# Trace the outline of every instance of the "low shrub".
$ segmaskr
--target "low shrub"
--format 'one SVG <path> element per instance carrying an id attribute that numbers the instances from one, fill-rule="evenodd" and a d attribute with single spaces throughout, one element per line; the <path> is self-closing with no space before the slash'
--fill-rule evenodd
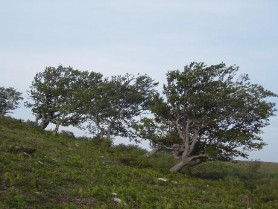
<path id="1" fill-rule="evenodd" d="M 62 130 L 59 135 L 62 136 L 68 137 L 71 138 L 75 138 L 75 137 L 74 133 L 70 131 Z"/>

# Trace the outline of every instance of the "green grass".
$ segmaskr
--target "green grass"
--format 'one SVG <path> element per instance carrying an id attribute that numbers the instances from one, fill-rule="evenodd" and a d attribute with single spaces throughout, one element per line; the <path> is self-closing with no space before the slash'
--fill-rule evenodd
<path id="1" fill-rule="evenodd" d="M 226 163 L 220 162 L 208 162 L 190 169 L 184 169 L 181 173 L 173 174 L 168 172 L 169 168 L 175 163 L 168 153 L 162 153 L 150 158 L 141 157 L 146 151 L 134 146 L 110 146 L 109 142 L 102 143 L 95 139 L 78 138 L 74 139 L 64 135 L 53 136 L 51 132 L 42 131 L 18 120 L 1 117 L 0 122 L 0 208 L 141 208 L 170 208 L 224 208 L 259 208 L 278 208 L 278 164 L 273 163 L 249 162 Z M 22 147 L 37 150 L 32 154 L 28 154 L 21 151 Z M 120 204 L 113 201 L 114 196 L 122 200 Z M 167 182 L 161 181 L 157 178 L 167 178 Z"/>

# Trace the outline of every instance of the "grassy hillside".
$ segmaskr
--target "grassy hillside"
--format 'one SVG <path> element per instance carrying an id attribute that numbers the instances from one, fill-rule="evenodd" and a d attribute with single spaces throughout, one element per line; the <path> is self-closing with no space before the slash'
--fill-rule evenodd
<path id="1" fill-rule="evenodd" d="M 1 117 L 0 122 L 0 208 L 142 208 L 224 208 L 259 208 L 278 208 L 278 165 L 274 163 L 246 162 L 231 163 L 209 162 L 190 169 L 184 169 L 182 173 L 174 174 L 167 172 L 173 164 L 172 158 L 166 152 L 149 159 L 142 157 L 145 151 L 133 146 L 110 146 L 109 142 L 101 143 L 97 140 L 90 140 L 83 138 L 71 138 L 64 135 L 54 136 L 49 132 L 43 131 L 19 121 Z M 167 181 L 159 180 L 164 177 Z M 122 203 L 117 203 L 120 199 Z"/>

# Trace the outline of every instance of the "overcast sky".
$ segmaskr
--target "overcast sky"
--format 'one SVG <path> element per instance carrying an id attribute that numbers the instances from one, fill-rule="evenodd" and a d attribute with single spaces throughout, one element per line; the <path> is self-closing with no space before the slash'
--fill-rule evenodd
<path id="1" fill-rule="evenodd" d="M 161 83 L 164 83 L 166 71 L 179 69 L 193 61 L 202 61 L 209 65 L 224 62 L 228 65 L 237 64 L 240 68 L 240 73 L 248 73 L 252 82 L 261 84 L 266 88 L 278 93 L 278 1 L 274 0 L 225 0 L 133 0 L 50 0 L 46 1 L 34 0 L 12 0 L 6 1 L 0 0 L 0 86 L 13 87 L 26 94 L 36 72 L 43 71 L 47 65 L 56 67 L 60 64 L 82 70 L 91 70 L 100 72 L 107 76 L 128 73 L 146 73 Z M 263 137 L 269 145 L 260 151 L 251 153 L 250 159 L 278 162 L 277 150 L 278 146 L 278 117 L 272 117 L 270 126 L 264 129 Z M 33 119 L 31 112 L 22 107 L 14 112 L 11 116 L 26 119 Z M 270 100 L 278 103 L 277 99 Z"/>

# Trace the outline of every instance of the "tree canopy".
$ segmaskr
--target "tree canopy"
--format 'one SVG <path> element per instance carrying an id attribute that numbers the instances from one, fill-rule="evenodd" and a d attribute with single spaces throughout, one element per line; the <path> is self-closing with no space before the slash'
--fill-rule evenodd
<path id="1" fill-rule="evenodd" d="M 58 132 L 59 125 L 69 126 L 67 125 L 77 125 L 80 121 L 82 116 L 77 105 L 81 103 L 76 100 L 76 96 L 82 89 L 86 88 L 86 83 L 84 82 L 87 78 L 89 74 L 88 72 L 82 72 L 69 67 L 58 66 L 57 68 L 53 67 L 47 67 L 44 72 L 41 72 L 36 74 L 32 83 L 30 93 L 29 91 L 30 96 L 34 103 L 27 103 L 27 106 L 32 108 L 32 110 L 36 117 L 42 129 L 46 128 L 50 122 L 57 125 L 54 132 Z M 94 74 L 94 76 L 102 77 L 100 75 Z"/>
<path id="2" fill-rule="evenodd" d="M 0 115 L 2 116 L 6 115 L 10 111 L 15 109 L 18 108 L 19 102 L 19 101 L 23 99 L 23 97 L 21 97 L 22 93 L 17 91 L 16 89 L 12 87 L 6 88 L 4 87 L 0 87 Z"/>
<path id="3" fill-rule="evenodd" d="M 132 124 L 136 122 L 136 117 L 149 109 L 149 102 L 155 92 L 154 88 L 157 84 L 147 75 L 141 75 L 135 76 L 127 74 L 123 76 L 121 75 L 103 79 L 102 83 L 97 88 L 94 86 L 85 91 L 86 104 L 87 104 L 86 112 L 89 120 L 89 130 L 97 135 L 102 139 L 105 138 L 109 138 L 112 136 L 117 136 L 130 137 L 134 136 L 132 132 Z"/>
<path id="4" fill-rule="evenodd" d="M 203 63 L 194 62 L 185 66 L 183 71 L 177 70 L 167 72 L 167 82 L 163 87 L 163 94 L 159 94 L 155 89 L 158 84 L 147 75 L 139 75 L 135 76 L 128 74 L 109 77 L 105 77 L 100 73 L 75 70 L 70 67 L 47 67 L 44 72 L 37 73 L 31 86 L 30 96 L 35 103 L 28 103 L 36 117 L 42 129 L 46 128 L 49 123 L 56 124 L 55 133 L 57 132 L 60 125 L 81 125 L 85 121 L 90 132 L 101 139 L 109 138 L 116 136 L 128 137 L 137 140 L 136 136 L 150 140 L 155 149 L 164 147 L 171 150 L 177 163 L 170 171 L 178 171 L 185 166 L 198 164 L 206 160 L 229 160 L 239 156 L 248 157 L 248 151 L 261 149 L 265 144 L 261 137 L 262 129 L 269 124 L 269 118 L 275 114 L 275 104 L 265 99 L 278 96 L 277 95 L 257 84 L 252 84 L 247 74 L 237 76 L 238 66 L 227 66 L 223 63 L 208 66 Z M 145 113 L 152 113 L 153 117 L 141 117 Z"/>
<path id="5" fill-rule="evenodd" d="M 47 67 L 44 72 L 37 73 L 31 86 L 30 96 L 34 102 L 32 103 L 27 103 L 27 107 L 31 107 L 42 129 L 45 129 L 49 123 L 57 124 L 54 133 L 57 133 L 59 126 L 76 125 L 80 125 L 84 122 L 88 122 L 89 131 L 102 139 L 116 136 L 133 137 L 131 125 L 135 122 L 136 117 L 148 110 L 150 100 L 155 92 L 154 88 L 157 84 L 147 75 L 141 75 L 135 76 L 127 74 L 123 76 L 114 76 L 105 79 L 101 73 L 75 70 L 70 67 L 57 66 L 57 68 L 51 67 Z"/>
<path id="6" fill-rule="evenodd" d="M 142 124 L 136 127 L 139 131 L 139 135 L 152 141 L 154 145 L 159 145 L 170 146 L 174 156 L 178 162 L 175 166 L 171 168 L 171 171 L 178 171 L 185 166 L 201 162 L 208 159 L 228 160 L 238 156 L 244 157 L 248 157 L 247 151 L 261 149 L 265 144 L 261 138 L 262 128 L 269 124 L 269 117 L 274 116 L 275 104 L 264 99 L 271 97 L 276 97 L 277 95 L 270 91 L 265 89 L 260 85 L 251 83 L 247 75 L 235 76 L 238 70 L 237 66 L 226 67 L 224 63 L 208 66 L 203 63 L 198 63 L 194 62 L 184 67 L 183 71 L 175 70 L 167 73 L 167 82 L 164 86 L 163 96 L 157 94 L 152 103 L 151 110 L 154 114 L 154 118 L 146 118 L 142 120 Z"/>

